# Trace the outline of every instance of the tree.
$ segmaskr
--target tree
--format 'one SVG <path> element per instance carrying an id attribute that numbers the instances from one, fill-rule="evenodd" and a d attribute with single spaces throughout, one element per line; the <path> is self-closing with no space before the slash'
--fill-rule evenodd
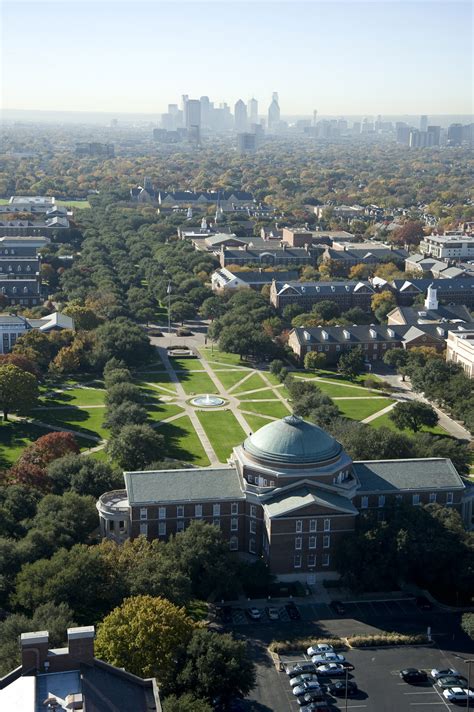
<path id="1" fill-rule="evenodd" d="M 274 359 L 270 364 L 269 369 L 272 374 L 276 376 L 278 376 L 284 367 L 284 362 L 280 359 Z"/>
<path id="2" fill-rule="evenodd" d="M 0 407 L 3 412 L 4 421 L 7 421 L 9 412 L 13 411 L 18 412 L 24 412 L 32 408 L 36 403 L 38 396 L 37 380 L 32 374 L 12 364 L 0 366 Z"/>
<path id="3" fill-rule="evenodd" d="M 304 358 L 304 367 L 308 370 L 313 370 L 322 369 L 326 366 L 327 360 L 325 354 L 314 351 L 309 351 Z"/>
<path id="4" fill-rule="evenodd" d="M 100 320 L 92 309 L 75 304 L 70 304 L 63 309 L 63 313 L 72 318 L 73 320 L 75 329 L 89 331 L 93 330 L 99 326 Z"/>
<path id="5" fill-rule="evenodd" d="M 143 393 L 141 389 L 134 384 L 126 382 L 119 382 L 109 388 L 106 395 L 105 400 L 106 405 L 110 408 L 112 407 L 116 408 L 117 407 L 125 402 L 141 403 L 143 399 Z"/>
<path id="6" fill-rule="evenodd" d="M 20 336 L 13 348 L 12 353 L 22 355 L 32 360 L 42 368 L 47 368 L 52 356 L 52 346 L 48 335 L 36 329 L 32 329 Z"/>
<path id="7" fill-rule="evenodd" d="M 109 370 L 104 374 L 104 382 L 106 389 L 109 389 L 116 384 L 121 383 L 131 382 L 131 373 L 129 369 L 125 368 L 121 368 L 117 369 Z"/>
<path id="8" fill-rule="evenodd" d="M 367 280 L 373 273 L 373 266 L 366 264 L 356 264 L 351 267 L 349 271 L 349 278 L 355 280 Z"/>
<path id="9" fill-rule="evenodd" d="M 72 346 L 66 346 L 59 351 L 52 363 L 52 370 L 61 373 L 73 373 L 78 371 L 80 367 L 80 360 L 76 349 Z"/>
<path id="10" fill-rule="evenodd" d="M 205 319 L 209 319 L 212 320 L 221 316 L 225 313 L 226 309 L 225 301 L 222 298 L 215 296 L 207 298 L 203 302 L 199 310 L 200 315 Z"/>
<path id="11" fill-rule="evenodd" d="M 474 641 L 474 613 L 464 613 L 462 616 L 461 626 L 465 633 Z"/>
<path id="12" fill-rule="evenodd" d="M 453 463 L 458 472 L 462 475 L 468 475 L 470 469 L 471 457 L 471 453 L 469 445 L 455 439 L 442 436 L 437 436 L 430 433 L 420 432 L 415 434 L 413 441 L 414 451 L 413 456 L 421 458 L 440 457 L 445 458 L 449 458 Z"/>
<path id="13" fill-rule="evenodd" d="M 349 324 L 357 324 L 355 325 L 369 324 L 374 320 L 371 314 L 365 311 L 360 307 L 356 306 L 348 310 L 341 315 L 344 320 Z"/>
<path id="14" fill-rule="evenodd" d="M 170 315 L 171 321 L 176 322 L 183 324 L 185 320 L 192 319 L 195 315 L 196 311 L 194 306 L 191 303 L 184 300 L 177 300 L 171 304 L 170 309 Z"/>
<path id="15" fill-rule="evenodd" d="M 177 688 L 191 691 L 200 697 L 211 701 L 217 697 L 225 707 L 234 697 L 244 697 L 254 688 L 256 681 L 255 665 L 249 656 L 246 643 L 242 641 L 237 641 L 229 634 L 221 634 L 201 629 L 194 631 L 185 652 L 178 663 Z"/>
<path id="16" fill-rule="evenodd" d="M 139 425 L 143 424 L 147 421 L 148 415 L 146 409 L 142 406 L 136 403 L 128 401 L 125 401 L 112 409 L 109 409 L 103 423 L 104 427 L 116 432 L 120 430 L 127 425 Z"/>
<path id="17" fill-rule="evenodd" d="M 424 237 L 424 226 L 422 222 L 416 221 L 407 221 L 400 229 L 393 231 L 390 237 L 391 241 L 402 246 L 406 244 L 409 245 L 418 245 Z"/>
<path id="18" fill-rule="evenodd" d="M 204 700 L 197 697 L 191 693 L 186 693 L 180 696 L 172 695 L 167 696 L 163 703 L 163 712 L 213 712 L 214 708 L 211 704 Z"/>
<path id="19" fill-rule="evenodd" d="M 410 429 L 415 433 L 419 431 L 422 426 L 433 427 L 437 424 L 439 417 L 431 405 L 418 401 L 409 401 L 405 402 L 398 402 L 390 412 L 389 417 L 396 426 L 402 430 L 406 428 Z"/>
<path id="20" fill-rule="evenodd" d="M 152 349 L 149 339 L 141 327 L 125 317 L 119 317 L 99 326 L 94 332 L 95 344 L 93 351 L 94 362 L 99 366 L 103 366 L 106 362 L 114 357 L 121 360 L 126 364 L 133 365 L 147 361 L 151 357 Z"/>
<path id="21" fill-rule="evenodd" d="M 324 300 L 315 304 L 312 309 L 312 313 L 317 315 L 321 320 L 327 321 L 340 315 L 340 307 L 336 302 L 328 300 Z"/>
<path id="22" fill-rule="evenodd" d="M 341 354 L 338 361 L 338 371 L 343 375 L 351 380 L 352 380 L 364 370 L 364 353 L 361 347 L 357 345 L 357 347 L 347 352 Z"/>
<path id="23" fill-rule="evenodd" d="M 95 654 L 112 665 L 125 668 L 127 671 L 144 678 L 156 676 L 161 686 L 172 683 L 176 670 L 176 658 L 181 650 L 185 649 L 192 635 L 193 623 L 187 616 L 184 609 L 176 606 L 163 598 L 142 595 L 129 598 L 109 613 L 98 627 L 95 645 Z"/>
<path id="24" fill-rule="evenodd" d="M 142 470 L 146 465 L 154 460 L 158 460 L 163 451 L 164 445 L 164 440 L 163 436 L 155 432 L 153 428 L 145 423 L 141 425 L 127 425 L 117 432 L 112 434 L 107 445 L 107 452 L 123 469 L 131 471 L 138 470 Z"/>
<path id="25" fill-rule="evenodd" d="M 20 458 L 19 463 L 30 463 L 38 466 L 44 469 L 52 461 L 63 457 L 68 454 L 79 454 L 80 450 L 74 435 L 66 432 L 53 432 L 39 438 L 25 449 Z"/>
<path id="26" fill-rule="evenodd" d="M 239 354 L 241 358 L 245 355 L 251 355 L 262 359 L 272 356 L 275 352 L 276 348 L 270 337 L 255 329 L 247 326 L 236 326 L 233 328 L 228 326 L 222 330 L 219 340 L 219 349 L 227 352 Z"/>
<path id="27" fill-rule="evenodd" d="M 24 371 L 28 372 L 37 378 L 40 378 L 41 372 L 35 362 L 28 358 L 19 354 L 11 353 L 7 354 L 0 354 L 0 366 L 11 364 L 16 366 Z"/>
<path id="28" fill-rule="evenodd" d="M 377 319 L 381 322 L 385 321 L 388 313 L 396 307 L 396 298 L 392 291 L 385 290 L 375 293 L 371 298 L 371 308 Z"/>
<path id="29" fill-rule="evenodd" d="M 96 460 L 92 457 L 83 457 L 72 454 L 62 457 L 50 463 L 47 468 L 47 477 L 55 494 L 61 494 L 69 489 L 81 495 L 91 495 L 96 498 L 105 492 L 119 487 L 123 480 L 120 472 L 112 468 L 108 463 Z"/>

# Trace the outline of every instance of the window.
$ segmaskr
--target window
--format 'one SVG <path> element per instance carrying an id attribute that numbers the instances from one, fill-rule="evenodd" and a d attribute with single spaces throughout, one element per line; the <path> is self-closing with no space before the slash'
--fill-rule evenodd
<path id="1" fill-rule="evenodd" d="M 110 532 L 113 532 L 115 527 L 115 523 L 114 520 L 110 520 L 108 523 L 109 527 L 108 527 Z"/>
<path id="2" fill-rule="evenodd" d="M 145 507 L 141 508 L 140 509 L 140 519 L 142 520 L 147 519 L 147 508 Z"/>
<path id="3" fill-rule="evenodd" d="M 315 549 L 316 547 L 316 536 L 310 536 L 309 539 L 309 548 L 311 549 Z"/>
<path id="4" fill-rule="evenodd" d="M 303 528 L 303 524 L 302 520 L 296 520 L 296 531 L 297 533 L 301 533 Z"/>
<path id="5" fill-rule="evenodd" d="M 234 536 L 230 538 L 230 548 L 233 552 L 234 551 L 238 549 L 238 538 L 235 536 Z"/>
<path id="6" fill-rule="evenodd" d="M 181 532 L 184 531 L 185 524 L 184 520 L 179 520 L 181 521 L 177 521 L 177 532 Z"/>
<path id="7" fill-rule="evenodd" d="M 429 496 L 429 502 L 431 503 L 435 503 L 437 498 L 437 494 L 432 492 Z"/>
<path id="8" fill-rule="evenodd" d="M 414 494 L 412 497 L 412 503 L 413 505 L 417 505 L 420 504 L 420 495 L 418 494 Z"/>
<path id="9" fill-rule="evenodd" d="M 323 548 L 329 548 L 330 546 L 330 536 L 327 535 L 323 537 Z"/>
<path id="10" fill-rule="evenodd" d="M 294 559 L 294 568 L 300 568 L 301 566 L 301 555 L 299 554 L 295 554 Z"/>
<path id="11" fill-rule="evenodd" d="M 384 495 L 380 495 L 378 498 L 378 507 L 384 507 L 385 505 L 385 497 Z"/>
<path id="12" fill-rule="evenodd" d="M 251 520 L 250 523 L 250 533 L 255 534 L 256 532 L 256 522 L 253 520 Z"/>
<path id="13" fill-rule="evenodd" d="M 330 555 L 326 553 L 324 555 L 323 553 L 322 564 L 322 565 L 326 567 L 329 566 L 330 562 Z"/>
<path id="14" fill-rule="evenodd" d="M 317 520 L 313 519 L 311 519 L 309 525 L 309 529 L 310 533 L 315 532 L 316 532 L 317 528 Z"/>
<path id="15" fill-rule="evenodd" d="M 256 545 L 255 540 L 254 538 L 250 538 L 249 543 L 249 549 L 250 553 L 255 554 L 256 552 Z"/>
<path id="16" fill-rule="evenodd" d="M 453 494 L 452 492 L 448 492 L 446 495 L 446 504 L 452 504 L 453 502 Z"/>
<path id="17" fill-rule="evenodd" d="M 362 496 L 361 501 L 361 508 L 363 509 L 368 508 L 368 497 L 366 496 Z"/>
<path id="18" fill-rule="evenodd" d="M 159 522 L 159 535 L 162 536 L 166 535 L 166 523 L 164 522 Z"/>
<path id="19" fill-rule="evenodd" d="M 213 507 L 213 516 L 215 517 L 219 517 L 220 515 L 220 504 L 214 504 Z"/>
<path id="20" fill-rule="evenodd" d="M 295 540 L 295 549 L 300 550 L 302 547 L 302 538 L 300 537 L 296 537 Z"/>
<path id="21" fill-rule="evenodd" d="M 329 519 L 325 519 L 324 522 L 324 531 L 330 531 L 331 527 L 331 520 Z"/>
<path id="22" fill-rule="evenodd" d="M 159 519 L 166 519 L 166 507 L 159 507 L 159 511 L 158 513 Z"/>
<path id="23" fill-rule="evenodd" d="M 198 518 L 202 517 L 202 506 L 201 504 L 197 504 L 196 506 L 195 504 L 195 517 Z"/>
<path id="24" fill-rule="evenodd" d="M 214 518 L 213 521 L 213 525 L 219 528 L 220 528 L 220 519 L 218 518 Z"/>
<path id="25" fill-rule="evenodd" d="M 231 514 L 233 515 L 237 515 L 238 513 L 238 503 L 232 503 L 231 506 Z"/>
<path id="26" fill-rule="evenodd" d="M 232 518 L 231 521 L 231 528 L 230 526 L 231 531 L 237 531 L 238 529 L 238 519 L 236 518 Z"/>
<path id="27" fill-rule="evenodd" d="M 256 517 L 256 509 L 257 511 L 256 505 L 251 505 L 250 508 L 250 516 L 252 517 Z"/>
<path id="28" fill-rule="evenodd" d="M 313 553 L 312 553 L 308 555 L 308 567 L 314 567 L 316 564 L 316 555 Z"/>
<path id="29" fill-rule="evenodd" d="M 125 521 L 121 520 L 118 523 L 120 533 L 121 532 L 125 532 L 126 530 L 126 528 Z"/>
<path id="30" fill-rule="evenodd" d="M 403 495 L 398 494 L 397 496 L 396 494 L 396 499 L 397 503 L 401 503 L 403 500 Z"/>
<path id="31" fill-rule="evenodd" d="M 180 505 L 179 504 L 176 508 L 176 514 L 177 518 L 181 518 L 184 517 L 184 506 Z"/>

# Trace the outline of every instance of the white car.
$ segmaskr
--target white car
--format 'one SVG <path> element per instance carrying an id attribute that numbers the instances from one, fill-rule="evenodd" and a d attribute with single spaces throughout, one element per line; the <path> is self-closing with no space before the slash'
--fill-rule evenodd
<path id="1" fill-rule="evenodd" d="M 338 676 L 346 674 L 346 669 L 343 665 L 336 663 L 324 663 L 316 666 L 316 674 L 324 676 Z"/>
<path id="2" fill-rule="evenodd" d="M 292 691 L 295 696 L 299 696 L 303 695 L 312 690 L 318 690 L 322 687 L 319 682 L 314 681 L 312 682 L 304 683 L 304 684 L 294 687 Z"/>
<path id="3" fill-rule="evenodd" d="M 310 646 L 307 650 L 307 656 L 319 655 L 323 653 L 330 653 L 334 652 L 333 646 L 327 644 L 320 643 Z"/>
<path id="4" fill-rule="evenodd" d="M 332 652 L 330 653 L 323 653 L 316 655 L 312 655 L 311 661 L 316 665 L 326 663 L 340 663 L 345 662 L 345 656 Z"/>
<path id="5" fill-rule="evenodd" d="M 317 682 L 318 680 L 316 674 L 312 673 L 305 673 L 296 677 L 295 677 L 290 680 L 290 686 L 293 687 L 309 682 Z"/>
<path id="6" fill-rule="evenodd" d="M 450 668 L 446 668 L 448 669 L 432 669 L 430 674 L 432 678 L 436 680 L 440 678 L 440 677 L 451 676 L 459 676 L 462 674 L 457 671 L 457 670 Z"/>
<path id="7" fill-rule="evenodd" d="M 261 617 L 261 612 L 258 608 L 254 607 L 250 607 L 247 611 L 248 616 L 253 620 L 259 620 Z"/>
<path id="8" fill-rule="evenodd" d="M 457 687 L 452 687 L 454 688 L 449 688 L 443 691 L 443 695 L 447 700 L 455 702 L 459 701 L 461 702 L 465 702 L 469 699 L 470 700 L 474 700 L 474 691 Z"/>

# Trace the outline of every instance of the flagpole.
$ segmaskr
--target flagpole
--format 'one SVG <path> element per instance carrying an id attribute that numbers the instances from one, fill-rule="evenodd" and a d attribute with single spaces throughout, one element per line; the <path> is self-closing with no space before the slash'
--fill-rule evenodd
<path id="1" fill-rule="evenodd" d="M 169 280 L 167 289 L 168 299 L 168 334 L 170 337 L 171 333 L 171 320 L 170 307 L 171 287 L 171 280 L 170 282 Z"/>

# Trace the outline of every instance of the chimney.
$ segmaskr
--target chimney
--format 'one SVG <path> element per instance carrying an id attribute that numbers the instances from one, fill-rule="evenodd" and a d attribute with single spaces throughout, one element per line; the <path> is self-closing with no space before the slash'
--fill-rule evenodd
<path id="1" fill-rule="evenodd" d="M 21 657 L 21 664 L 24 672 L 33 669 L 40 672 L 44 672 L 44 664 L 48 655 L 49 639 L 49 635 L 48 631 L 41 631 L 37 632 L 22 633 L 20 637 Z"/>
<path id="2" fill-rule="evenodd" d="M 83 627 L 70 628 L 67 630 L 69 655 L 80 663 L 92 664 L 94 656 L 94 644 L 95 630 L 94 626 L 87 626 Z"/>

